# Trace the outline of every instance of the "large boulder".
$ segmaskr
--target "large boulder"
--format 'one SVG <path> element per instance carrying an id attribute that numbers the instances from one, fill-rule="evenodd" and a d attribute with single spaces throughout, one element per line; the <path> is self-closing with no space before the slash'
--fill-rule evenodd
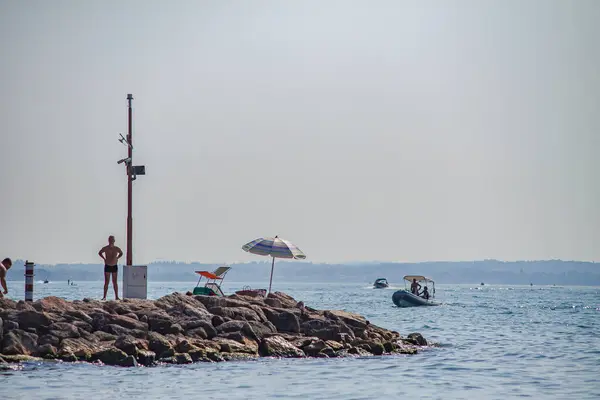
<path id="1" fill-rule="evenodd" d="M 81 336 L 77 327 L 72 324 L 64 322 L 56 322 L 51 324 L 48 328 L 49 333 L 54 336 L 60 339 L 73 338 L 78 338 Z"/>
<path id="2" fill-rule="evenodd" d="M 36 334 L 30 333 L 20 329 L 12 330 L 5 334 L 2 341 L 2 353 L 6 355 L 32 355 L 36 353 L 38 344 L 38 337 Z"/>
<path id="3" fill-rule="evenodd" d="M 269 293 L 266 299 L 265 300 L 266 305 L 269 300 L 277 300 L 278 303 L 281 304 L 281 307 L 286 308 L 297 308 L 298 302 L 297 300 L 296 300 L 292 297 L 282 292 L 272 292 L 274 293 Z"/>
<path id="4" fill-rule="evenodd" d="M 301 332 L 308 336 L 314 336 L 324 340 L 344 341 L 345 337 L 348 336 L 354 339 L 354 332 L 346 325 L 341 321 L 336 321 L 317 319 L 302 322 L 301 328 Z"/>
<path id="5" fill-rule="evenodd" d="M 33 310 L 26 310 L 20 311 L 17 315 L 17 321 L 19 325 L 20 329 L 26 330 L 30 328 L 36 329 L 40 327 L 44 327 L 50 325 L 52 322 L 48 314 L 44 312 L 40 312 Z"/>
<path id="6" fill-rule="evenodd" d="M 217 331 L 219 334 L 223 333 L 238 332 L 243 335 L 253 340 L 257 341 L 259 340 L 256 334 L 249 323 L 245 321 L 229 321 L 222 324 L 217 327 Z"/>
<path id="7" fill-rule="evenodd" d="M 419 333 L 411 333 L 407 336 L 407 340 L 411 342 L 412 344 L 420 346 L 427 346 L 428 344 L 425 338 Z"/>
<path id="8" fill-rule="evenodd" d="M 241 343 L 235 340 L 219 337 L 217 337 L 212 340 L 220 345 L 220 351 L 228 353 L 239 353 L 256 354 L 258 350 L 258 346 L 256 342 L 248 340 L 247 342 Z"/>
<path id="9" fill-rule="evenodd" d="M 260 323 L 260 318 L 257 313 L 253 310 L 249 308 L 245 307 L 211 307 L 208 311 L 212 314 L 233 319 L 251 321 L 249 320 L 259 321 Z"/>
<path id="10" fill-rule="evenodd" d="M 298 318 L 294 313 L 287 311 L 278 311 L 265 307 L 263 310 L 267 318 L 279 332 L 285 332 L 300 333 L 300 324 Z"/>
<path id="11" fill-rule="evenodd" d="M 161 358 L 162 354 L 173 351 L 173 348 L 170 342 L 162 335 L 158 333 L 154 332 L 150 332 L 148 336 L 149 341 L 148 344 L 148 348 Z"/>
<path id="12" fill-rule="evenodd" d="M 218 332 L 211 322 L 203 320 L 195 320 L 193 321 L 189 321 L 182 327 L 186 330 L 186 334 L 190 334 L 193 330 L 201 329 L 204 333 L 203 338 L 211 339 L 216 336 Z"/>
<path id="13" fill-rule="evenodd" d="M 61 341 L 58 350 L 58 355 L 64 360 L 69 360 L 73 357 L 78 360 L 88 361 L 91 360 L 94 354 L 102 350 L 107 348 L 107 346 L 97 343 L 91 342 L 82 338 L 67 338 L 62 340 Z"/>
<path id="14" fill-rule="evenodd" d="M 138 343 L 136 339 L 130 336 L 124 335 L 117 338 L 117 339 L 114 343 L 114 347 L 121 350 L 128 355 L 132 355 L 137 357 L 138 353 Z"/>
<path id="15" fill-rule="evenodd" d="M 107 348 L 99 351 L 93 354 L 91 358 L 94 361 L 100 361 L 107 365 L 119 365 L 128 366 L 131 364 L 131 360 L 127 358 L 130 357 L 121 350 L 114 348 Z"/>
<path id="16" fill-rule="evenodd" d="M 259 349 L 259 353 L 261 356 L 276 357 L 301 357 L 306 356 L 304 352 L 291 344 L 282 337 L 280 336 L 271 336 L 263 339 L 260 344 Z"/>

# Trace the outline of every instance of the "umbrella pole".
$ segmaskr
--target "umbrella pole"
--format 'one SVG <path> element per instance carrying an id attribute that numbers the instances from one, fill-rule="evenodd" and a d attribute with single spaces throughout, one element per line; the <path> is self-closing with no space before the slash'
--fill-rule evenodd
<path id="1" fill-rule="evenodd" d="M 271 289 L 272 281 L 274 266 L 274 257 L 272 257 L 272 266 L 270 278 L 269 289 L 269 293 L 271 293 Z"/>

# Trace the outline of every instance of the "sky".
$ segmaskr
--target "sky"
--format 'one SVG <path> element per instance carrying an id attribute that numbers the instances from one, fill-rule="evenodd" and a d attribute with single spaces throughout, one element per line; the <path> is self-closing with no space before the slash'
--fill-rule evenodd
<path id="1" fill-rule="evenodd" d="M 558 259 L 600 261 L 599 117 L 600 91 L 600 2 L 593 0 L 296 1 L 64 1 L 0 0 L 0 256 L 33 260 L 39 263 L 101 262 L 97 254 L 111 233 L 125 251 L 127 188 L 125 168 L 115 161 L 126 157 L 126 148 L 118 142 L 119 133 L 127 133 L 127 93 L 133 93 L 134 165 L 146 165 L 146 175 L 137 178 L 133 186 L 134 265 L 164 259 L 184 261 L 221 262 L 265 260 L 240 248 L 257 237 L 278 235 L 296 244 L 312 262 L 470 260 L 493 258 L 504 260 Z"/>

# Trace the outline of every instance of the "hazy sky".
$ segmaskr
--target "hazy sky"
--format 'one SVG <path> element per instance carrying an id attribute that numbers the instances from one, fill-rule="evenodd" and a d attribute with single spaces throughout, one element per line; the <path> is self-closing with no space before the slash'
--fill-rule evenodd
<path id="1" fill-rule="evenodd" d="M 241 251 L 241 245 L 258 237 L 279 235 L 299 245 L 310 261 L 385 260 L 399 261 L 497 259 L 511 260 L 556 258 L 600 261 L 600 128 L 600 2 L 594 0 L 408 1 L 34 1 L 0 0 L 0 255 L 43 262 L 100 262 L 97 252 L 111 233 L 125 251 L 126 213 L 126 179 L 124 167 L 115 163 L 127 154 L 116 138 L 127 130 L 127 92 L 134 95 L 134 162 L 146 165 L 147 175 L 134 182 L 134 263 L 143 263 L 158 259 L 213 261 L 265 260 Z"/>

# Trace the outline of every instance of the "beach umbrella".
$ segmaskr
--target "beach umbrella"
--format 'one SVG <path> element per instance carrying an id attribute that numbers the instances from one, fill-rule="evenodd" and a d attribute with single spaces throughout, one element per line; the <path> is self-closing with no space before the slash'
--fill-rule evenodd
<path id="1" fill-rule="evenodd" d="M 274 237 L 258 238 L 242 246 L 243 250 L 253 254 L 268 256 L 272 256 L 272 264 L 269 287 L 269 293 L 271 292 L 271 288 L 274 266 L 275 258 L 300 259 L 305 259 L 306 257 L 304 253 L 296 246 L 290 242 L 277 236 Z"/>

